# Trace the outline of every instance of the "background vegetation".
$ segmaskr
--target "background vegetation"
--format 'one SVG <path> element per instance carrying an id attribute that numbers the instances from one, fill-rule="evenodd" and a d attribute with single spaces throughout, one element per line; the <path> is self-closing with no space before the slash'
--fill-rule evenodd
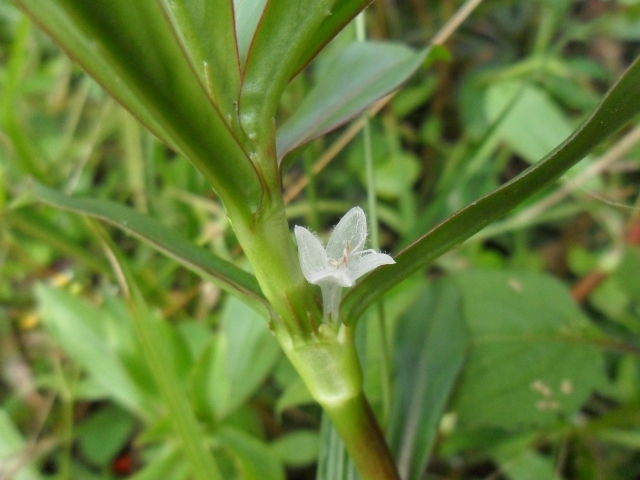
<path id="1" fill-rule="evenodd" d="M 426 478 L 524 478 L 629 479 L 640 476 L 640 397 L 638 363 L 640 352 L 640 210 L 639 205 L 640 127 L 631 126 L 599 149 L 546 191 L 399 286 L 362 321 L 367 393 L 384 425 L 403 472 L 414 472 L 429 450 L 426 434 L 407 433 L 406 425 L 439 433 Z M 0 0 L 0 459 L 0 479 L 183 479 L 187 469 L 137 344 L 133 325 L 92 227 L 82 217 L 43 205 L 34 198 L 30 178 L 72 195 L 97 197 L 128 205 L 237 264 L 246 265 L 223 209 L 199 173 L 147 132 L 6 0 Z M 376 220 L 373 234 L 385 251 L 395 253 L 443 219 L 509 180 L 563 142 L 640 52 L 640 1 L 496 0 L 484 2 L 371 121 L 370 139 L 360 134 L 345 142 L 361 121 L 316 140 L 296 157 L 284 179 L 290 221 L 324 233 L 353 205 L 366 205 L 367 175 L 364 156 L 369 144 L 375 165 Z M 229 479 L 336 478 L 335 442 L 305 388 L 260 316 L 146 243 L 106 225 L 110 235 L 129 258 L 158 327 L 174 347 L 170 353 L 199 419 L 206 425 L 211 447 Z M 463 3 L 458 1 L 376 1 L 367 10 L 368 36 L 423 47 Z M 348 28 L 288 88 L 279 114 L 288 119 L 313 86 L 336 75 L 330 68 L 341 49 L 355 38 L 355 28 Z M 461 369 L 452 397 L 439 398 L 437 372 Z M 467 330 L 470 343 L 456 343 L 457 328 Z"/>

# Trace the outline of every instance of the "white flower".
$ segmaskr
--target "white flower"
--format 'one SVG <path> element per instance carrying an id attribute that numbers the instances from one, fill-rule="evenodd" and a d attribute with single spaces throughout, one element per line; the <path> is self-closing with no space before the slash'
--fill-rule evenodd
<path id="1" fill-rule="evenodd" d="M 355 207 L 346 213 L 335 228 L 325 248 L 315 235 L 306 228 L 295 226 L 295 234 L 298 246 L 300 265 L 304 276 L 310 283 L 320 285 L 323 298 L 323 314 L 326 322 L 331 316 L 335 322 L 338 317 L 338 310 L 342 287 L 351 287 L 359 277 L 380 266 L 395 263 L 392 257 L 386 254 L 380 253 L 372 249 L 363 250 L 367 234 L 367 227 L 365 214 L 361 208 Z"/>

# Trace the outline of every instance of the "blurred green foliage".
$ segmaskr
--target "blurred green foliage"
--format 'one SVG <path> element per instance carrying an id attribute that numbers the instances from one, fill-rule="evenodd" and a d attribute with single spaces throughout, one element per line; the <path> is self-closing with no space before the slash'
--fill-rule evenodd
<path id="1" fill-rule="evenodd" d="M 367 393 L 387 430 L 405 478 L 626 479 L 639 475 L 640 409 L 640 230 L 639 197 L 640 133 L 632 127 L 598 149 L 558 183 L 385 296 L 383 322 L 374 308 L 362 323 L 360 352 L 365 360 Z M 201 175 L 187 162 L 146 131 L 5 0 L 0 1 L 0 366 L 0 479 L 188 479 L 189 471 L 133 331 L 134 326 L 97 239 L 81 217 L 35 203 L 30 178 L 69 194 L 116 201 L 155 219 L 238 266 L 247 266 L 221 205 Z M 502 0 L 482 3 L 446 44 L 448 56 L 422 68 L 371 122 L 382 248 L 394 253 L 442 220 L 519 173 L 561 142 L 595 106 L 605 91 L 640 52 L 640 1 Z M 320 412 L 259 315 L 213 284 L 117 228 L 108 227 L 113 239 L 127 256 L 180 379 L 225 477 L 243 479 L 314 478 L 319 451 L 321 476 L 343 461 L 330 451 L 331 432 L 320 428 Z M 321 174 L 311 175 L 314 163 L 345 130 L 316 139 L 302 152 L 292 140 L 284 194 L 305 174 L 311 183 L 289 203 L 288 216 L 323 233 L 349 206 L 365 203 L 367 183 L 361 137 L 341 149 Z M 375 40 L 399 40 L 422 48 L 463 2 L 375 2 L 368 10 L 369 35 Z M 279 112 L 288 119 L 323 75 L 330 75 L 338 54 L 354 36 L 349 27 L 316 59 L 308 72 L 288 84 Z"/>

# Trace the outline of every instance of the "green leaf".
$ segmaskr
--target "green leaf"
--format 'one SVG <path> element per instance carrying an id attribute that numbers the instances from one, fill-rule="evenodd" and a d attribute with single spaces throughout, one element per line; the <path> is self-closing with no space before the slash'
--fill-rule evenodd
<path id="1" fill-rule="evenodd" d="M 309 92 L 296 112 L 278 129 L 277 142 L 278 159 L 283 158 L 287 153 L 343 124 L 360 113 L 374 102 L 400 86 L 424 61 L 430 49 L 417 52 L 403 45 L 386 42 L 355 42 L 346 47 L 317 80 L 316 86 Z"/>
<path id="2" fill-rule="evenodd" d="M 162 0 L 163 5 L 191 62 L 193 69 L 197 74 L 202 84 L 207 90 L 226 119 L 237 118 L 236 102 L 239 96 L 240 86 L 240 66 L 235 31 L 233 5 L 232 0 Z"/>
<path id="3" fill-rule="evenodd" d="M 107 252 L 116 277 L 126 298 L 133 324 L 141 350 L 141 355 L 145 358 L 164 404 L 177 437 L 182 445 L 195 480 L 223 480 L 222 475 L 207 445 L 204 434 L 189 402 L 177 368 L 172 345 L 168 342 L 169 338 L 162 328 L 158 328 L 157 319 L 152 316 L 144 300 L 121 252 L 117 249 L 104 230 L 97 222 L 91 221 L 90 226 Z"/>
<path id="4" fill-rule="evenodd" d="M 189 241 L 177 232 L 164 226 L 158 221 L 119 204 L 105 200 L 70 197 L 34 182 L 33 189 L 38 199 L 52 206 L 101 219 L 125 230 L 196 273 L 210 280 L 221 288 L 241 298 L 264 316 L 269 313 L 269 306 L 263 296 L 255 277 L 223 259 Z"/>
<path id="5" fill-rule="evenodd" d="M 535 85 L 530 85 L 520 81 L 506 81 L 492 84 L 487 91 L 485 99 L 485 108 L 488 119 L 491 123 L 499 121 L 498 134 L 517 154 L 530 163 L 534 163 L 551 151 L 573 132 L 571 125 L 561 109 L 544 90 Z M 502 119 L 503 112 L 507 112 Z"/>
<path id="6" fill-rule="evenodd" d="M 396 375 L 393 397 L 394 401 L 389 429 L 389 442 L 396 458 L 401 479 L 421 479 L 425 469 L 438 432 L 440 420 L 466 357 L 467 336 L 462 313 L 462 303 L 459 289 L 450 281 L 442 281 L 431 284 L 399 320 L 397 326 L 394 368 Z"/>
<path id="7" fill-rule="evenodd" d="M 322 21 L 330 15 L 330 10 L 335 0 L 271 0 L 267 3 L 252 42 L 244 71 L 240 100 L 240 118 L 243 129 L 250 139 L 261 139 L 265 141 L 271 138 L 273 123 L 282 92 L 297 68 L 297 61 Z"/>
<path id="8" fill-rule="evenodd" d="M 227 427 L 225 427 L 216 432 L 216 437 L 220 439 L 224 445 L 230 449 L 238 461 L 237 466 L 240 470 L 238 478 L 245 480 L 285 480 L 285 471 L 281 462 L 272 453 L 268 445 L 256 438 L 249 435 L 242 431 Z"/>
<path id="9" fill-rule="evenodd" d="M 135 420 L 124 411 L 113 405 L 108 405 L 103 409 L 93 414 L 77 427 L 78 443 L 85 457 L 91 462 L 99 466 L 107 466 L 123 448 L 131 436 L 135 427 Z"/>
<path id="10" fill-rule="evenodd" d="M 640 268 L 640 248 L 636 246 L 629 246 L 625 251 L 618 267 L 614 274 L 614 277 L 617 281 L 623 291 L 637 300 L 640 300 L 640 280 L 639 276 Z"/>
<path id="11" fill-rule="evenodd" d="M 162 450 L 155 455 L 138 471 L 127 479 L 130 480 L 156 480 L 161 477 L 164 480 L 183 480 L 187 479 L 188 472 L 186 466 L 183 454 L 172 446 Z"/>
<path id="12" fill-rule="evenodd" d="M 368 6 L 374 0 L 341 0 L 336 2 L 331 10 L 331 15 L 326 17 L 307 44 L 304 49 L 298 60 L 294 75 L 304 69 L 329 41 L 335 37 L 354 17 Z"/>
<path id="13" fill-rule="evenodd" d="M 589 325 L 563 285 L 552 277 L 534 272 L 520 272 L 477 270 L 460 274 L 455 278 L 463 291 L 464 315 L 470 339 L 469 359 L 457 387 L 452 407 L 461 427 L 481 425 L 508 428 L 536 425 L 548 425 L 557 422 L 559 416 L 567 418 L 578 410 L 595 389 L 606 383 L 602 353 L 598 344 L 603 336 Z"/>
<path id="14" fill-rule="evenodd" d="M 309 430 L 296 430 L 279 437 L 271 443 L 269 447 L 274 455 L 282 461 L 285 465 L 293 467 L 301 467 L 313 463 L 317 460 L 319 445 L 319 436 L 318 432 Z"/>
<path id="15" fill-rule="evenodd" d="M 289 384 L 277 400 L 276 407 L 276 414 L 281 415 L 284 410 L 295 406 L 313 404 L 315 401 L 304 382 L 301 378 L 297 378 L 293 382 Z"/>
<path id="16" fill-rule="evenodd" d="M 234 206 L 247 218 L 260 207 L 263 191 L 257 172 L 246 154 L 230 131 L 193 72 L 159 3 L 155 0 L 97 0 L 90 2 L 79 0 L 17 0 L 17 4 L 46 31 L 91 75 L 112 95 L 163 141 L 187 158 L 197 167 L 228 206 Z"/>
<path id="17" fill-rule="evenodd" d="M 237 410 L 259 387 L 273 368 L 280 355 L 281 350 L 275 338 L 262 317 L 232 296 L 227 302 L 222 315 L 221 328 L 214 343 L 205 351 L 193 374 L 192 388 L 203 409 L 206 405 L 213 410 L 214 418 L 221 420 Z"/>
<path id="18" fill-rule="evenodd" d="M 502 471 L 509 480 L 560 480 L 561 478 L 557 473 L 551 460 L 534 451 L 527 449 L 514 456 L 497 459 Z"/>
<path id="19" fill-rule="evenodd" d="M 241 69 L 244 69 L 248 53 L 257 27 L 266 6 L 268 0 L 234 0 L 234 9 L 236 24 L 236 35 Z"/>
<path id="20" fill-rule="evenodd" d="M 397 264 L 377 268 L 355 287 L 350 290 L 343 300 L 341 308 L 342 319 L 349 324 L 353 324 L 369 306 L 378 300 L 382 294 L 417 270 L 424 267 L 444 253 L 458 245 L 490 223 L 504 215 L 525 200 L 549 185 L 606 139 L 625 125 L 640 112 L 640 60 L 636 60 L 619 81 L 612 87 L 596 110 L 568 139 L 545 158 L 490 194 L 480 199 L 453 215 L 394 257 Z"/>
<path id="21" fill-rule="evenodd" d="M 316 480 L 355 480 L 359 478 L 356 473 L 353 463 L 347 454 L 346 449 L 339 435 L 325 413 L 322 417 L 320 436 L 321 442 L 317 469 Z"/>
<path id="22" fill-rule="evenodd" d="M 20 432 L 14 424 L 10 417 L 4 409 L 0 408 L 0 457 L 3 461 L 0 464 L 0 474 L 7 475 L 11 474 L 10 478 L 14 480 L 41 480 L 42 478 L 38 473 L 37 469 L 29 462 L 22 463 L 33 456 L 22 456 L 23 452 L 27 445 Z"/>
<path id="23" fill-rule="evenodd" d="M 36 286 L 36 295 L 45 327 L 66 353 L 89 373 L 94 381 L 117 402 L 140 417 L 149 420 L 158 405 L 133 382 L 120 360 L 107 341 L 108 337 L 102 328 L 107 322 L 105 317 L 106 312 L 65 291 L 41 284 Z"/>

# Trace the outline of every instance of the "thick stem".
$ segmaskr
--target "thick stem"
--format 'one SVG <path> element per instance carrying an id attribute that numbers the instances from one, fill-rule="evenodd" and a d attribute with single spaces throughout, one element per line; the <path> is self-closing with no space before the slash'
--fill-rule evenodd
<path id="1" fill-rule="evenodd" d="M 279 181 L 276 177 L 277 171 L 269 168 L 270 163 L 262 163 L 263 180 L 267 187 L 261 207 L 250 220 L 234 214 L 233 205 L 226 206 L 236 234 L 252 266 L 258 282 L 277 315 L 273 323 L 274 332 L 287 355 L 314 397 L 325 410 L 337 429 L 363 480 L 399 480 L 391 454 L 376 419 L 362 391 L 362 375 L 352 330 L 344 325 L 327 324 L 320 321 L 321 315 L 308 283 L 302 274 L 285 213 L 284 203 L 279 190 Z M 330 300 L 338 305 L 341 288 L 338 288 Z"/>
<path id="2" fill-rule="evenodd" d="M 393 459 L 378 423 L 362 391 L 362 374 L 353 336 L 353 331 L 344 325 L 338 327 L 323 325 L 316 336 L 306 343 L 297 345 L 280 337 L 280 341 L 287 355 L 300 374 L 315 400 L 324 408 L 343 441 L 360 475 L 362 480 L 399 480 Z"/>
<path id="3" fill-rule="evenodd" d="M 382 432 L 371 408 L 363 393 L 359 391 L 359 394 L 345 402 L 339 404 L 323 405 L 324 409 L 341 437 L 350 456 L 362 480 L 399 480 L 400 478 L 390 451 Z"/>
<path id="4" fill-rule="evenodd" d="M 298 339 L 307 338 L 317 327 L 314 320 L 320 318 L 320 312 L 309 284 L 303 276 L 299 264 L 297 252 L 294 246 L 280 192 L 274 195 L 267 194 L 261 209 L 248 221 L 228 210 L 237 237 L 253 269 L 255 275 L 265 296 L 271 304 L 277 316 L 273 326 L 275 330 L 284 329 L 290 337 Z"/>

